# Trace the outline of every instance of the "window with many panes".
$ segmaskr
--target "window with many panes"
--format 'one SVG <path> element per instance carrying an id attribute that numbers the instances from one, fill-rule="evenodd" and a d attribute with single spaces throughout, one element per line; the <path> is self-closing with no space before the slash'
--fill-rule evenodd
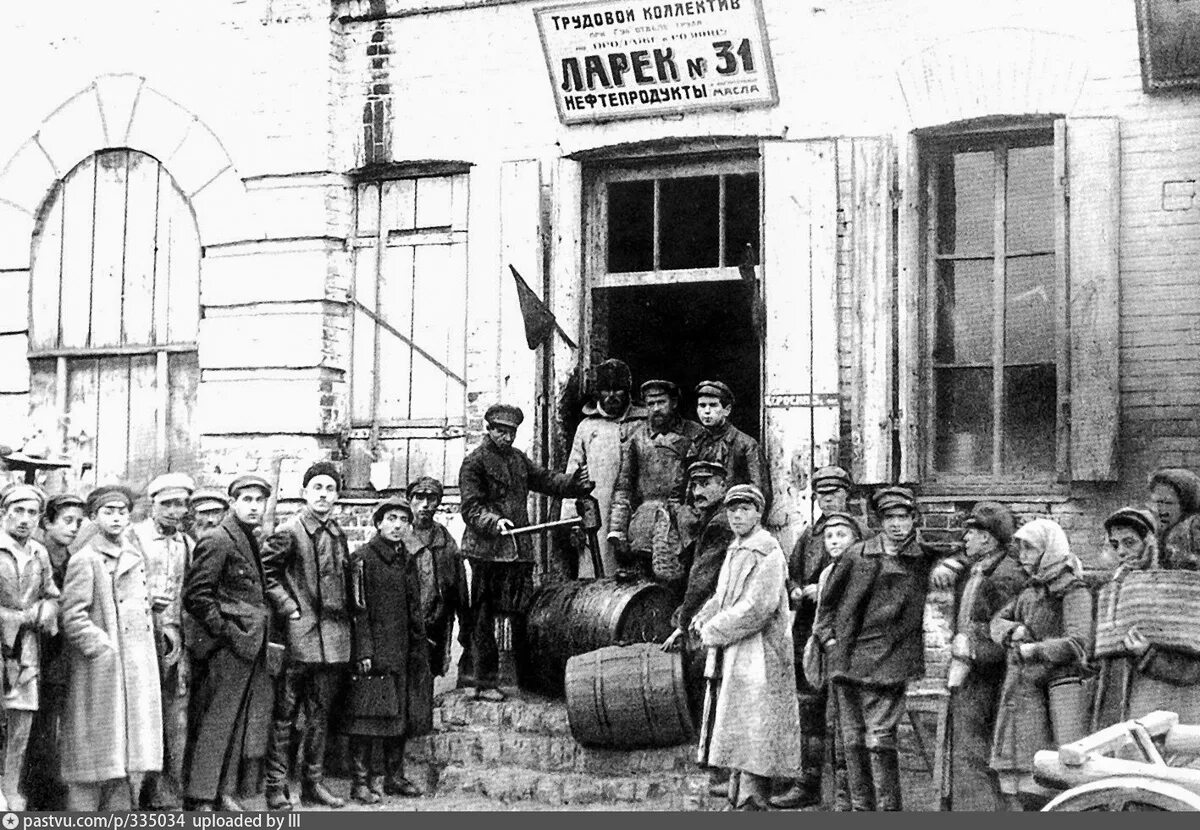
<path id="1" fill-rule="evenodd" d="M 362 182 L 356 187 L 356 231 L 353 239 L 352 354 L 350 377 L 351 427 L 348 436 L 349 488 L 366 490 L 402 487 L 420 475 L 430 475 L 453 487 L 465 452 L 466 414 L 467 227 L 467 173 L 453 172 Z"/>
<path id="2" fill-rule="evenodd" d="M 595 286 L 611 287 L 705 280 L 739 279 L 737 267 L 746 262 L 748 247 L 756 257 L 759 238 L 759 179 L 757 158 L 732 159 L 716 161 L 639 165 L 605 170 L 597 176 L 598 198 L 596 227 L 605 229 L 599 266 L 592 273 Z"/>
<path id="3" fill-rule="evenodd" d="M 930 467 L 935 477 L 976 476 L 1049 479 L 1056 471 L 1060 382 L 1059 349 L 1066 333 L 1059 331 L 1060 273 L 1054 132 L 1050 129 L 933 139 L 923 147 L 927 173 L 928 282 L 926 294 L 931 433 Z"/>

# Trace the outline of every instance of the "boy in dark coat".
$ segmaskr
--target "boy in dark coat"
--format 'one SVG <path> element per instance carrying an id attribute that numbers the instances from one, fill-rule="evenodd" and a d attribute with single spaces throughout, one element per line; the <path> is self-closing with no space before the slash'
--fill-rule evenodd
<path id="1" fill-rule="evenodd" d="M 455 618 L 459 618 L 460 636 L 465 623 L 469 602 L 463 556 L 457 543 L 446 528 L 434 518 L 443 496 L 443 484 L 435 478 L 423 476 L 407 485 L 406 493 L 413 516 L 413 530 L 423 547 L 418 554 L 414 551 L 420 588 L 420 603 L 430 649 L 431 670 L 435 676 L 442 676 L 448 670 L 451 648 L 451 636 Z"/>
<path id="2" fill-rule="evenodd" d="M 1009 508 L 994 502 L 977 503 L 966 523 L 964 538 L 967 560 L 972 563 L 967 576 L 956 584 L 956 622 L 948 684 L 951 694 L 951 804 L 954 811 L 990 812 L 1006 808 L 996 773 L 989 767 L 993 734 L 1006 665 L 1006 652 L 990 639 L 990 621 L 995 614 L 1017 595 L 1027 578 L 1011 545 L 1016 522 Z"/>
<path id="3" fill-rule="evenodd" d="M 351 556 L 351 577 L 353 608 L 353 661 L 358 674 L 352 678 L 345 731 L 350 735 L 351 770 L 353 778 L 352 799 L 365 804 L 379 803 L 384 793 L 413 797 L 423 795 L 422 790 L 403 776 L 406 738 L 428 733 L 432 714 L 432 683 L 426 683 L 429 677 L 428 652 L 421 607 L 415 554 L 423 546 L 412 530 L 412 512 L 407 499 L 396 497 L 380 504 L 372 515 L 377 534 Z M 374 693 L 360 684 L 374 682 L 377 687 L 381 677 L 391 681 L 385 700 L 363 700 Z M 385 759 L 383 777 L 375 763 L 381 753 Z"/>
<path id="4" fill-rule="evenodd" d="M 902 810 L 896 737 L 908 681 L 924 676 L 923 620 L 925 601 L 930 584 L 947 590 L 964 567 L 960 560 L 948 560 L 934 567 L 939 551 L 916 540 L 916 497 L 904 487 L 887 487 L 876 492 L 872 503 L 882 525 L 881 535 L 852 547 L 837 562 L 829 577 L 813 633 L 823 647 L 841 721 L 852 810 Z"/>
<path id="5" fill-rule="evenodd" d="M 530 490 L 548 495 L 577 497 L 588 494 L 594 487 L 583 464 L 571 475 L 552 472 L 534 463 L 521 451 L 512 446 L 524 415 L 518 407 L 496 403 L 486 411 L 487 434 L 481 445 L 465 457 L 460 469 L 461 513 L 466 526 L 462 548 L 472 567 L 470 626 L 460 670 L 460 685 L 475 688 L 476 698 L 496 702 L 506 699 L 499 689 L 499 652 L 512 650 L 514 619 L 523 616 L 532 593 L 533 541 L 529 535 L 506 537 L 504 532 L 530 524 L 526 505 Z"/>
<path id="6" fill-rule="evenodd" d="M 734 426 L 728 420 L 734 406 L 735 398 L 729 386 L 721 381 L 703 380 L 695 389 L 697 418 L 705 430 L 696 441 L 697 456 L 701 459 L 719 463 L 727 470 L 728 485 L 753 484 L 764 494 L 768 512 L 772 502 L 772 486 L 766 459 L 759 442 Z"/>

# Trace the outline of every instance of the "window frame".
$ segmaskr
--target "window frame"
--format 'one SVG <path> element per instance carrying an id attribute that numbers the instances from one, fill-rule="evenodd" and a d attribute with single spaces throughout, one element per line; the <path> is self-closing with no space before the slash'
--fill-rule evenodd
<path id="1" fill-rule="evenodd" d="M 925 437 L 919 455 L 923 481 L 960 492 L 997 488 L 1013 494 L 1031 490 L 1043 492 L 1069 480 L 1070 350 L 1065 131 L 1061 119 L 1041 118 L 1002 123 L 992 120 L 976 125 L 956 125 L 916 132 L 921 188 L 920 211 L 920 380 L 921 423 Z M 1020 254 L 1054 255 L 1055 321 L 1055 361 L 1056 381 L 1054 437 L 1055 460 L 1052 468 L 1040 473 L 1017 473 L 1003 470 L 1004 409 L 1006 405 L 1004 376 L 1005 298 L 1007 287 L 1007 248 L 1000 250 L 997 237 L 1007 217 L 999 208 L 1007 203 L 1006 175 L 994 178 L 993 194 L 997 208 L 993 216 L 993 264 L 992 309 L 992 468 L 989 472 L 970 474 L 939 471 L 935 467 L 937 414 L 935 347 L 938 270 L 940 262 L 959 259 L 982 260 L 982 256 L 963 257 L 938 253 L 938 165 L 949 153 L 1004 148 L 1005 156 L 1013 148 L 1048 145 L 1053 153 L 1053 251 L 1016 252 Z"/>
<path id="2" fill-rule="evenodd" d="M 345 244 L 351 255 L 351 281 L 347 298 L 349 310 L 349 352 L 346 375 L 347 397 L 347 426 L 341 436 L 346 450 L 352 441 L 366 441 L 369 452 L 374 453 L 384 440 L 427 439 L 464 441 L 464 455 L 468 429 L 468 383 L 467 376 L 469 331 L 469 218 L 470 164 L 465 162 L 433 162 L 421 164 L 398 164 L 365 168 L 351 178 L 351 231 Z M 461 245 L 464 267 L 462 364 L 464 368 L 461 375 L 444 367 L 432 355 L 427 359 L 461 387 L 462 408 L 460 417 L 432 418 L 397 418 L 380 416 L 381 337 L 398 335 L 368 316 L 373 347 L 369 412 L 365 417 L 355 409 L 358 380 L 356 369 L 360 275 L 359 252 L 375 251 L 368 270 L 375 283 L 371 293 L 375 301 L 373 309 L 361 309 L 378 315 L 385 252 L 387 248 L 418 247 L 424 245 Z M 415 188 L 421 179 L 445 178 L 451 191 L 450 225 L 418 226 L 402 230 L 385 228 L 383 212 L 383 188 L 390 182 L 412 181 Z M 373 230 L 360 234 L 361 190 L 366 186 L 375 186 L 377 195 L 372 204 L 376 212 Z M 406 335 L 397 339 L 410 348 L 410 413 L 412 360 L 425 351 Z M 373 497 L 379 492 L 369 487 L 347 487 L 346 497 Z M 457 499 L 458 485 L 444 480 L 447 500 Z"/>
<path id="3" fill-rule="evenodd" d="M 710 156 L 659 156 L 646 160 L 614 161 L 589 167 L 586 185 L 585 220 L 590 229 L 585 257 L 585 269 L 588 289 L 660 285 L 707 281 L 734 281 L 742 279 L 738 264 L 686 269 L 653 269 L 641 271 L 608 272 L 608 209 L 607 188 L 610 183 L 646 180 L 655 181 L 653 245 L 655 264 L 659 261 L 659 180 L 713 175 L 719 177 L 718 246 L 718 262 L 728 262 L 728 253 L 725 249 L 725 175 L 759 175 L 758 195 L 761 229 L 761 162 L 757 151 L 739 150 Z M 762 244 L 760 229 L 759 249 Z"/>

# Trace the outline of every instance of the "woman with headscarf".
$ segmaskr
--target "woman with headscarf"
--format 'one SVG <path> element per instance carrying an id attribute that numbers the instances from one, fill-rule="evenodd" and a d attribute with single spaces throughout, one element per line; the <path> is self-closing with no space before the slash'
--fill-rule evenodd
<path id="1" fill-rule="evenodd" d="M 1082 736 L 1051 719 L 1050 685 L 1082 677 L 1093 644 L 1092 597 L 1082 578 L 1082 565 L 1070 549 L 1064 530 L 1052 520 L 1039 518 L 1028 522 L 1015 532 L 1021 566 L 1030 577 L 1024 588 L 992 618 L 990 629 L 991 640 L 1007 650 L 1007 669 L 996 722 L 990 766 L 999 774 L 1001 788 L 1012 809 L 1023 809 L 1022 796 L 1047 794 L 1032 781 L 1033 756 L 1038 750 L 1049 749 Z"/>
<path id="2" fill-rule="evenodd" d="M 1200 724 L 1200 657 L 1151 643 L 1134 625 L 1124 637 L 1122 652 L 1108 654 L 1098 660 L 1100 673 L 1092 719 L 1093 731 L 1158 710 L 1178 712 L 1181 723 Z M 1100 593 L 1098 603 L 1101 615 L 1114 602 L 1124 577 L 1131 572 L 1159 568 L 1155 521 L 1151 511 L 1125 506 L 1111 514 L 1104 523 L 1107 538 L 1118 562 L 1110 581 Z"/>
<path id="3" fill-rule="evenodd" d="M 1154 472 L 1149 479 L 1149 506 L 1158 519 L 1158 541 L 1161 554 L 1160 566 L 1166 569 L 1200 570 L 1200 476 L 1185 468 L 1162 468 Z"/>

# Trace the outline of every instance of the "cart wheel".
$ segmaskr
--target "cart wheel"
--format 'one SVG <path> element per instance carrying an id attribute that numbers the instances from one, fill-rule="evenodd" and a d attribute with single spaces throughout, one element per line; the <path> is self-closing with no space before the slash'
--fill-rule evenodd
<path id="1" fill-rule="evenodd" d="M 1045 811 L 1200 811 L 1200 796 L 1181 785 L 1157 779 L 1136 777 L 1117 777 L 1087 783 L 1073 788 L 1057 796 L 1042 809 Z"/>

